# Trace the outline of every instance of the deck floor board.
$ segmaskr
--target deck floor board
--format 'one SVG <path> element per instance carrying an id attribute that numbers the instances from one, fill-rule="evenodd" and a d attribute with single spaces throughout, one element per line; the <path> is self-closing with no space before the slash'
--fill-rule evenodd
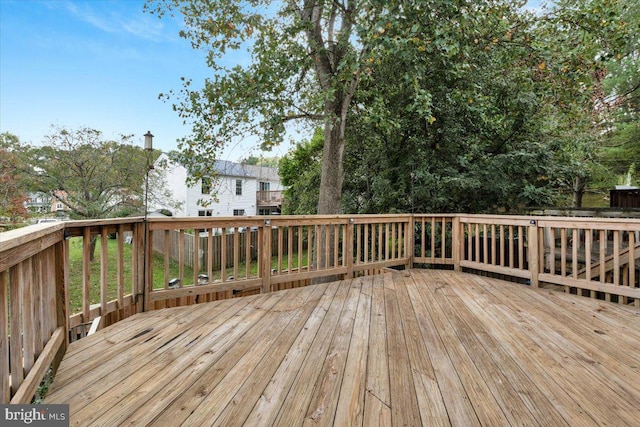
<path id="1" fill-rule="evenodd" d="M 640 426 L 640 309 L 462 273 L 428 270 L 409 270 L 235 299 L 141 313 L 71 344 L 44 403 L 69 403 L 72 425 L 179 425 L 192 426 L 215 425 L 363 425 L 528 425 L 615 425 Z"/>

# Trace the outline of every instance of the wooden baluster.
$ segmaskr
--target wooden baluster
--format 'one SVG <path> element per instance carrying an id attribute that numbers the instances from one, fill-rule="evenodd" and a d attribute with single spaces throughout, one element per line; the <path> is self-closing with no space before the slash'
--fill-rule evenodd
<path id="1" fill-rule="evenodd" d="M 592 234 L 593 230 L 587 229 L 585 232 L 585 279 L 590 282 L 592 278 L 591 276 L 592 262 L 591 255 L 592 257 Z M 591 290 L 589 292 L 591 299 L 596 297 L 595 291 Z"/>
<path id="2" fill-rule="evenodd" d="M 91 244 L 90 227 L 85 227 L 83 230 L 83 240 L 82 238 L 83 246 L 83 288 L 82 299 L 83 317 L 82 322 L 86 323 L 90 321 L 90 266 Z"/>
<path id="3" fill-rule="evenodd" d="M 436 238 L 435 240 L 436 232 L 435 217 L 432 217 L 431 220 L 430 238 L 431 242 L 431 253 L 430 257 L 433 263 L 434 260 L 435 262 L 436 252 L 435 246 L 436 242 Z"/>
<path id="4" fill-rule="evenodd" d="M 108 279 L 107 275 L 108 271 L 108 246 L 107 229 L 103 226 L 100 231 L 101 250 L 100 261 L 100 311 L 99 316 L 101 316 L 101 323 L 104 322 L 108 313 Z"/>
<path id="5" fill-rule="evenodd" d="M 523 268 L 524 270 L 524 240 L 523 227 L 518 225 L 518 268 L 522 270 Z M 544 247 L 542 247 L 543 251 L 543 255 L 544 255 Z M 543 256 L 540 259 L 544 259 Z"/>
<path id="6" fill-rule="evenodd" d="M 500 235 L 499 244 L 500 266 L 505 266 L 505 226 L 501 225 L 499 225 Z"/>
<path id="7" fill-rule="evenodd" d="M 550 273 L 554 275 L 556 274 L 556 250 L 555 252 L 556 246 L 556 229 L 552 227 L 550 227 L 551 234 L 550 253 L 549 258 L 550 256 Z"/>
<path id="8" fill-rule="evenodd" d="M 509 248 L 509 264 L 508 264 L 510 268 L 514 268 L 514 246 L 515 242 L 514 229 L 513 225 L 509 225 L 508 229 L 509 239 L 508 238 L 509 244 L 508 242 Z"/>
<path id="9" fill-rule="evenodd" d="M 362 237 L 363 239 L 362 232 L 363 224 L 355 224 L 356 229 L 356 264 L 361 264 L 362 250 Z"/>
<path id="10" fill-rule="evenodd" d="M 620 240 L 620 230 L 613 230 L 613 285 L 620 286 Z M 621 296 L 623 304 L 626 304 L 626 298 Z"/>

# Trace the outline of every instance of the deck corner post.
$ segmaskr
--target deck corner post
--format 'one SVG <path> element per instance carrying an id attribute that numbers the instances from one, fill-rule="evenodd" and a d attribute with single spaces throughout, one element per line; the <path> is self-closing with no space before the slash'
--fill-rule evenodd
<path id="1" fill-rule="evenodd" d="M 461 251 L 464 247 L 463 243 L 464 235 L 462 232 L 462 226 L 459 215 L 454 215 L 452 222 L 452 254 L 454 270 L 458 272 L 462 271 L 461 264 Z"/>
<path id="2" fill-rule="evenodd" d="M 528 230 L 528 269 L 531 275 L 530 283 L 532 287 L 537 288 L 539 287 L 539 258 L 540 250 L 539 245 L 541 240 L 544 244 L 544 239 L 539 239 L 539 229 L 536 220 L 531 220 Z"/>

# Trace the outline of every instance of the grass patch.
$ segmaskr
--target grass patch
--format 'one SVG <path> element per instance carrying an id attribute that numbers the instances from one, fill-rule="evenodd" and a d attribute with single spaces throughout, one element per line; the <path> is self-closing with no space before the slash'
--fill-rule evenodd
<path id="1" fill-rule="evenodd" d="M 69 287 L 70 313 L 77 313 L 82 310 L 83 290 L 82 282 L 83 274 L 83 239 L 79 237 L 69 239 Z M 107 239 L 107 301 L 117 300 L 117 265 L 118 247 L 117 240 Z M 90 304 L 95 304 L 100 302 L 101 289 L 100 291 L 101 269 L 100 261 L 102 249 L 100 240 L 98 236 L 95 250 L 94 261 L 90 263 L 89 298 Z M 132 275 L 132 245 L 125 244 L 123 253 L 124 281 L 124 295 L 132 293 L 133 280 Z M 154 253 L 153 258 L 153 289 L 164 289 L 164 254 Z M 176 278 L 180 276 L 180 270 L 179 265 L 176 261 L 170 260 L 169 265 L 169 278 Z M 184 277 L 186 284 L 191 284 L 193 276 L 193 267 L 184 265 Z M 258 266 L 255 260 L 250 263 L 250 277 L 258 277 Z M 246 264 L 242 261 L 238 266 L 239 279 L 246 278 Z M 303 250 L 302 261 L 303 268 L 307 263 L 307 252 Z M 234 274 L 234 268 L 226 268 L 226 277 L 228 278 Z M 277 256 L 272 258 L 271 268 L 277 268 L 278 264 Z M 298 268 L 298 257 L 294 256 L 292 260 L 292 268 Z M 220 279 L 221 274 L 220 270 L 214 272 L 212 280 Z M 207 266 L 200 266 L 200 272 L 206 273 Z M 283 255 L 283 267 L 287 262 L 287 256 Z"/>

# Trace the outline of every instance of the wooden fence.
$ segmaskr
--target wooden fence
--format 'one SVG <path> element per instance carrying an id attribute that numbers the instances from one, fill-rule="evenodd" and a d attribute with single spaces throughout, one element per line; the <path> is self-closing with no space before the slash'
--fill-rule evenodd
<path id="1" fill-rule="evenodd" d="M 534 286 L 549 286 L 583 296 L 640 307 L 640 219 L 607 219 L 439 214 L 412 215 L 312 216 L 228 218 L 153 218 L 144 223 L 143 218 L 86 221 L 43 224 L 0 234 L 0 403 L 28 403 L 49 366 L 55 367 L 69 342 L 139 312 L 308 285 L 316 280 L 338 279 L 377 273 L 389 268 L 445 268 L 510 278 Z"/>

